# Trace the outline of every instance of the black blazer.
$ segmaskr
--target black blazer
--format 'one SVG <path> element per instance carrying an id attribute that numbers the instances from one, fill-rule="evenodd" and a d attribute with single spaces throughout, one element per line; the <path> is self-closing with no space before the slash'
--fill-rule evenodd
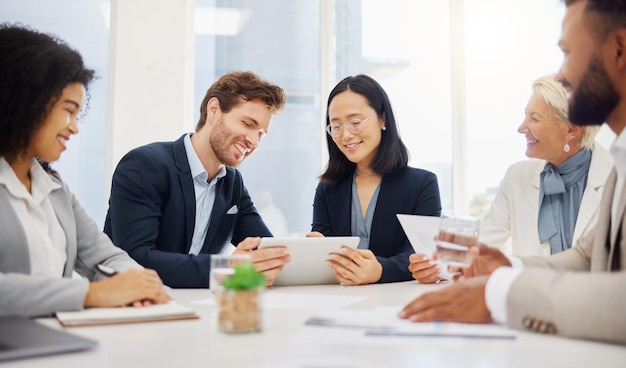
<path id="1" fill-rule="evenodd" d="M 390 282 L 411 280 L 412 276 L 408 269 L 409 262 L 407 257 L 414 252 L 395 214 L 408 214 L 432 216 L 441 216 L 441 202 L 436 174 L 425 170 L 407 167 L 392 172 L 383 176 L 371 227 L 369 249 L 375 254 L 383 269 L 382 276 L 378 282 Z M 327 236 L 351 236 L 352 175 L 335 183 L 321 182 L 317 186 L 314 203 L 312 231 L 317 231 Z"/>
<path id="2" fill-rule="evenodd" d="M 176 141 L 153 143 L 134 149 L 125 155 L 119 163 L 113 176 L 109 206 L 105 222 L 104 231 L 116 245 L 125 250 L 142 266 L 156 270 L 165 284 L 171 287 L 189 288 L 209 286 L 210 254 L 217 254 L 229 239 L 234 246 L 247 237 L 257 236 L 268 237 L 272 235 L 256 210 L 244 184 L 240 172 L 228 167 L 226 176 L 219 180 L 216 187 L 216 197 L 204 245 L 199 255 L 189 255 L 195 220 L 196 203 L 194 186 L 184 144 L 184 135 Z"/>

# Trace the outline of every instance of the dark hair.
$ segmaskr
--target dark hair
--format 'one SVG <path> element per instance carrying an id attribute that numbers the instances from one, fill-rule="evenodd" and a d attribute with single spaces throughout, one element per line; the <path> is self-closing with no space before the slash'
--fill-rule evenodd
<path id="1" fill-rule="evenodd" d="M 94 71 L 85 67 L 81 55 L 56 36 L 42 33 L 21 24 L 2 23 L 0 27 L 0 155 L 11 154 L 22 154 L 26 151 L 35 132 L 41 127 L 51 108 L 60 97 L 68 84 L 81 83 L 87 90 L 89 82 L 94 78 Z"/>
<path id="2" fill-rule="evenodd" d="M 207 104 L 210 99 L 214 97 L 218 99 L 220 108 L 222 112 L 226 113 L 241 102 L 241 99 L 248 101 L 256 99 L 260 99 L 268 105 L 274 114 L 278 113 L 283 109 L 286 99 L 284 91 L 281 87 L 264 80 L 252 72 L 231 72 L 219 78 L 208 90 L 202 101 L 200 108 L 200 116 L 196 127 L 196 131 L 200 129 L 206 123 Z"/>
<path id="3" fill-rule="evenodd" d="M 370 166 L 373 171 L 380 175 L 386 174 L 398 168 L 407 167 L 409 156 L 407 148 L 400 138 L 390 101 L 387 94 L 377 81 L 366 75 L 348 76 L 338 83 L 331 92 L 328 98 L 326 114 L 326 126 L 330 124 L 328 109 L 335 96 L 348 90 L 363 96 L 367 101 L 369 106 L 374 109 L 378 117 L 383 117 L 385 124 L 385 129 L 382 133 L 380 143 L 376 154 Z M 319 178 L 323 181 L 334 182 L 353 174 L 356 164 L 348 160 L 336 145 L 331 136 L 327 134 L 327 143 L 329 158 L 326 170 Z"/>
<path id="4" fill-rule="evenodd" d="M 587 0 L 587 1 L 584 11 L 587 13 L 592 13 L 597 17 L 594 21 L 594 28 L 592 31 L 597 41 L 604 40 L 609 33 L 619 29 L 626 28 L 626 0 Z M 580 0 L 564 0 L 566 6 L 569 6 L 579 2 Z"/>

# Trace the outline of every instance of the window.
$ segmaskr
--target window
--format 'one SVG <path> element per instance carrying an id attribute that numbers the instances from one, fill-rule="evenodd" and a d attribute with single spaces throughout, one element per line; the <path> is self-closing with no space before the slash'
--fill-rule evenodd
<path id="1" fill-rule="evenodd" d="M 491 201 L 497 192 L 500 181 L 511 164 L 525 159 L 526 140 L 517 130 L 524 118 L 524 112 L 531 93 L 532 82 L 544 75 L 558 72 L 562 61 L 562 54 L 557 45 L 565 8 L 559 1 L 531 0 L 527 1 L 501 0 L 465 0 L 465 19 L 467 106 L 466 111 L 468 158 L 468 188 L 472 214 L 480 216 L 485 215 Z M 608 148 L 612 139 L 610 131 L 605 126 L 597 139 Z"/>
<path id="2" fill-rule="evenodd" d="M 256 206 L 275 236 L 303 235 L 310 230 L 314 192 L 321 165 L 321 136 L 324 132 L 320 126 L 320 108 L 319 13 L 320 5 L 318 1 L 273 0 L 205 1 L 198 0 L 196 11 L 196 36 L 195 99 L 196 121 L 199 116 L 199 106 L 209 86 L 220 76 L 227 72 L 235 70 L 249 70 L 282 87 L 287 95 L 287 104 L 284 110 L 273 118 L 269 133 L 263 140 L 258 150 L 244 161 L 240 167 L 245 183 Z M 223 24 L 213 21 L 230 15 L 230 21 Z M 202 29 L 203 24 L 216 24 L 208 29 Z"/>
<path id="3" fill-rule="evenodd" d="M 87 212 L 100 227 L 104 224 L 108 195 L 104 196 L 106 184 L 105 174 L 107 79 L 108 55 L 108 27 L 106 23 L 110 7 L 109 3 L 96 0 L 84 0 L 71 3 L 72 11 L 67 12 L 67 7 L 55 2 L 44 0 L 10 1 L 11 0 L 0 1 L 0 22 L 19 22 L 45 33 L 54 33 L 82 54 L 85 64 L 96 71 L 97 78 L 91 84 L 89 90 L 91 97 L 89 101 L 89 111 L 79 126 L 80 134 L 72 137 L 59 161 L 52 164 L 52 168 L 60 173 Z"/>
<path id="4" fill-rule="evenodd" d="M 467 207 L 472 214 L 483 216 L 506 170 L 513 162 L 524 159 L 524 139 L 517 131 L 529 96 L 532 80 L 559 68 L 562 57 L 557 45 L 564 8 L 560 1 L 468 0 L 461 1 L 395 0 L 263 0 L 196 0 L 194 120 L 187 129 L 192 132 L 198 117 L 199 104 L 207 89 L 217 77 L 230 70 L 250 70 L 283 87 L 288 99 L 285 110 L 273 118 L 270 132 L 257 152 L 246 160 L 240 168 L 248 188 L 259 210 L 277 236 L 302 235 L 310 229 L 314 191 L 326 160 L 326 144 L 323 119 L 328 92 L 341 78 L 361 73 L 369 74 L 381 83 L 391 98 L 402 137 L 411 152 L 410 165 L 432 171 L 438 176 L 444 212 Z M 63 11 L 59 3 L 46 0 L 0 1 L 0 21 L 21 22 L 43 31 L 55 33 L 81 52 L 87 65 L 95 69 L 99 78 L 91 86 L 90 110 L 80 128 L 81 134 L 72 139 L 60 161 L 53 164 L 68 183 L 89 214 L 101 225 L 107 208 L 106 137 L 109 2 L 93 0 L 72 2 L 72 12 Z M 615 136 L 604 126 L 597 139 L 608 147 Z M 465 122 L 466 132 L 459 145 L 452 143 L 460 130 L 457 121 Z M 459 95 L 464 97 L 464 103 L 452 102 Z M 455 32 L 461 21 L 463 32 Z M 142 98 L 150 99 L 149 90 Z M 143 14 L 136 14 L 139 23 Z M 463 196 L 454 196 L 461 189 Z"/>
<path id="5" fill-rule="evenodd" d="M 349 75 L 368 74 L 379 82 L 389 95 L 399 127 L 401 136 L 410 151 L 410 165 L 434 172 L 438 178 L 444 212 L 452 210 L 452 162 L 453 158 L 452 131 L 449 5 L 447 2 L 419 0 L 360 1 L 338 0 L 336 4 L 336 82 Z"/>

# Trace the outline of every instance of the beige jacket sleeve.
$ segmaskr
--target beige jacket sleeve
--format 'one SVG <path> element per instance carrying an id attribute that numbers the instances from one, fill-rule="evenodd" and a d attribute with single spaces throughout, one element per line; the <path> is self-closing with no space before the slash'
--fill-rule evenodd
<path id="1" fill-rule="evenodd" d="M 620 230 L 610 233 L 610 212 L 615 183 L 614 171 L 608 180 L 602 200 L 600 217 L 594 231 L 587 236 L 580 239 L 577 247 L 547 258 L 535 257 L 523 258 L 526 268 L 514 282 L 508 294 L 507 301 L 508 324 L 512 327 L 540 332 L 554 333 L 569 337 L 626 344 L 626 269 L 626 235 Z M 624 197 L 619 204 L 618 229 L 626 229 L 624 214 L 626 201 Z M 615 270 L 612 265 L 621 265 L 621 270 Z"/>

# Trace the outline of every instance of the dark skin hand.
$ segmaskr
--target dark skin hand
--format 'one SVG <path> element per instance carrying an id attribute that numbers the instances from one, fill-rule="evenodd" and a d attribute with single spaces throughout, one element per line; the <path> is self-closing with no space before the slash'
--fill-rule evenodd
<path id="1" fill-rule="evenodd" d="M 424 294 L 418 297 L 407 305 L 399 314 L 399 318 L 408 319 L 415 322 L 440 321 L 449 321 L 471 323 L 491 323 L 492 319 L 485 301 L 485 289 L 488 278 L 494 270 L 502 266 L 511 266 L 509 259 L 496 248 L 489 247 L 481 243 L 476 247 L 469 248 L 473 258 L 472 265 L 468 268 L 450 268 L 451 272 L 462 272 L 456 283 L 437 291 Z M 435 279 L 436 275 L 431 277 Z M 421 273 L 419 276 L 424 277 Z"/>
<path id="2" fill-rule="evenodd" d="M 497 268 L 503 266 L 512 266 L 509 260 L 498 248 L 489 247 L 481 242 L 478 246 L 470 247 L 469 252 L 470 256 L 473 260 L 471 266 L 467 268 L 453 267 L 449 267 L 449 272 L 461 275 L 455 277 L 455 280 L 465 280 L 475 276 L 489 275 Z M 436 252 L 431 258 L 423 254 L 416 254 L 409 256 L 409 271 L 411 271 L 413 278 L 423 284 L 435 283 L 443 280 L 440 275 L 440 267 L 434 262 L 437 258 Z M 454 240 L 462 242 L 464 241 L 463 237 L 457 235 Z"/>
<path id="3" fill-rule="evenodd" d="M 493 247 L 489 247 L 482 243 L 475 247 L 470 248 L 469 252 L 472 253 L 473 261 L 469 268 L 455 268 L 451 267 L 449 271 L 456 272 L 461 272 L 461 275 L 458 279 L 459 281 L 466 280 L 473 277 L 480 276 L 489 276 L 496 269 L 502 266 L 511 266 L 510 260 L 498 249 Z"/>
<path id="4" fill-rule="evenodd" d="M 485 287 L 487 282 L 488 276 L 480 276 L 464 281 L 456 282 L 438 291 L 426 293 L 418 297 L 403 308 L 399 314 L 399 318 L 408 319 L 414 322 L 447 321 L 470 323 L 488 323 L 493 322 L 485 301 Z"/>

